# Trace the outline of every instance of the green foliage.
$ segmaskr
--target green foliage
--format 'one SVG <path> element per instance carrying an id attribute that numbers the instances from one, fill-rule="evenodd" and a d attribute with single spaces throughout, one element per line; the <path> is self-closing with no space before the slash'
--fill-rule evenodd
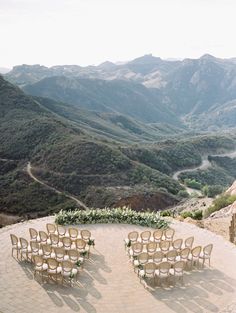
<path id="1" fill-rule="evenodd" d="M 79 210 L 71 211 L 61 211 L 56 215 L 55 220 L 56 223 L 64 225 L 77 224 L 86 224 L 109 223 L 116 223 L 131 224 L 149 227 L 158 228 L 165 228 L 168 226 L 168 222 L 160 218 L 160 214 L 157 212 L 139 212 L 123 207 L 124 208 L 102 209 Z"/>
<path id="2" fill-rule="evenodd" d="M 188 187 L 199 190 L 201 190 L 202 185 L 194 179 L 190 180 L 192 179 L 185 179 L 184 182 L 184 184 Z"/>
<path id="3" fill-rule="evenodd" d="M 188 198 L 189 197 L 189 193 L 185 190 L 180 190 L 177 195 L 182 198 Z"/>
<path id="4" fill-rule="evenodd" d="M 162 210 L 164 211 L 160 211 L 160 216 L 163 217 L 172 217 L 174 213 L 173 210 Z"/>
<path id="5" fill-rule="evenodd" d="M 223 208 L 226 207 L 236 201 L 236 195 L 235 195 L 224 194 L 220 196 L 213 201 L 213 205 L 208 208 L 205 212 L 205 217 L 207 217 L 211 215 L 214 212 L 218 211 Z"/>
<path id="6" fill-rule="evenodd" d="M 195 210 L 193 211 L 185 211 L 180 214 L 183 218 L 185 218 L 189 217 L 196 220 L 201 220 L 203 218 L 203 214 L 202 210 Z"/>
<path id="7" fill-rule="evenodd" d="M 224 191 L 224 187 L 220 186 L 222 185 L 217 185 L 209 186 L 207 185 L 202 188 L 202 190 L 203 194 L 208 197 L 212 197 L 212 198 L 219 194 L 220 194 Z"/>

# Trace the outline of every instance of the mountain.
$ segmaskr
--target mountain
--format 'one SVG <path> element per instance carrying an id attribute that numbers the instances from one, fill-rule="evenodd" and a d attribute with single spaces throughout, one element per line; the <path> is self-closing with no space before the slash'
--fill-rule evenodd
<path id="1" fill-rule="evenodd" d="M 82 108 L 99 112 L 106 112 L 124 114 L 145 123 L 167 123 L 172 126 L 185 127 L 190 129 L 202 131 L 221 130 L 233 126 L 234 120 L 234 111 L 233 104 L 236 99 L 236 65 L 235 58 L 227 59 L 222 59 L 206 54 L 198 59 L 188 59 L 171 61 L 162 59 L 149 54 L 121 64 L 116 64 L 107 61 L 97 66 L 89 66 L 83 67 L 75 65 L 68 65 L 48 67 L 37 65 L 27 65 L 17 66 L 11 71 L 5 75 L 6 79 L 21 86 L 28 93 L 39 96 L 47 97 L 70 104 L 77 105 Z"/>
<path id="2" fill-rule="evenodd" d="M 204 113 L 213 108 L 217 108 L 223 104 L 236 98 L 236 82 L 235 78 L 236 72 L 236 68 L 235 63 L 230 60 L 219 59 L 209 55 L 205 55 L 198 59 L 195 60 L 191 59 L 184 59 L 178 67 L 168 74 L 167 82 L 163 91 L 168 99 L 169 107 L 177 114 L 183 116 L 196 116 L 201 113 Z"/>
<path id="3" fill-rule="evenodd" d="M 116 113 L 126 115 L 146 123 L 166 123 L 177 126 L 181 126 L 180 120 L 164 105 L 158 91 L 147 88 L 140 84 L 118 80 L 109 81 L 93 79 L 88 79 L 68 78 L 64 76 L 54 77 L 46 78 L 32 85 L 25 86 L 23 90 L 31 95 L 45 97 L 66 103 L 79 106 L 78 107 L 99 112 Z"/>
<path id="4" fill-rule="evenodd" d="M 137 193 L 146 199 L 149 192 L 162 203 L 177 203 L 176 195 L 182 188 L 179 184 L 166 174 L 143 163 L 135 162 L 122 152 L 120 141 L 113 139 L 122 136 L 132 139 L 143 139 L 139 132 L 145 131 L 145 125 L 120 115 L 110 114 L 100 114 L 94 113 L 48 99 L 30 97 L 24 94 L 22 90 L 6 81 L 0 76 L 0 179 L 0 213 L 9 214 L 16 214 L 27 217 L 34 217 L 48 214 L 64 208 L 69 209 L 77 205 L 66 196 L 69 193 L 79 197 L 92 206 L 116 205 L 124 196 L 134 197 Z M 26 165 L 30 160 L 33 174 L 47 184 L 64 192 L 61 196 L 45 186 L 33 181 L 26 170 Z M 126 186 L 127 191 L 122 196 L 120 193 L 120 186 Z M 154 137 L 154 129 L 150 126 L 146 131 L 145 137 L 152 131 Z M 108 136 L 109 130 L 113 130 L 113 136 Z M 129 142 L 125 142 L 125 146 L 133 145 Z M 164 191 L 158 190 L 162 187 L 166 189 Z M 164 208 L 157 205 L 156 209 Z M 148 200 L 143 201 L 148 205 Z"/>

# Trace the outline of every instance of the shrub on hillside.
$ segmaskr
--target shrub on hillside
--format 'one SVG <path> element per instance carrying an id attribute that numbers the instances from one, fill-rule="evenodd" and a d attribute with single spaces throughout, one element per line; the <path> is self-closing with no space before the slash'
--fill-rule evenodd
<path id="1" fill-rule="evenodd" d="M 164 228 L 168 227 L 168 222 L 160 218 L 159 212 L 138 212 L 126 207 L 119 208 L 107 209 L 109 208 L 101 209 L 77 210 L 73 211 L 61 211 L 56 215 L 55 222 L 62 225 L 79 224 L 86 224 L 109 223 L 116 223 L 131 224 L 149 227 L 156 228 Z"/>
<path id="2" fill-rule="evenodd" d="M 212 198 L 219 194 L 220 194 L 224 191 L 224 187 L 220 185 L 215 185 L 209 186 L 207 185 L 202 188 L 202 190 L 203 194 L 208 197 L 211 197 Z"/>
<path id="3" fill-rule="evenodd" d="M 208 208 L 205 212 L 205 217 L 207 217 L 209 216 L 214 212 L 218 211 L 223 208 L 226 207 L 236 201 L 236 195 L 233 195 L 225 194 L 217 198 L 213 201 L 213 205 Z"/>
<path id="4" fill-rule="evenodd" d="M 188 179 L 188 178 L 184 180 L 184 183 L 187 187 L 199 190 L 201 190 L 202 185 L 194 179 Z"/>
<path id="5" fill-rule="evenodd" d="M 189 197 L 189 193 L 185 190 L 180 190 L 177 195 L 182 198 L 188 198 Z"/>
<path id="6" fill-rule="evenodd" d="M 196 220 L 201 220 L 203 216 L 203 214 L 202 210 L 197 210 L 193 211 L 185 211 L 180 214 L 181 216 L 181 217 L 185 218 L 189 217 Z"/>

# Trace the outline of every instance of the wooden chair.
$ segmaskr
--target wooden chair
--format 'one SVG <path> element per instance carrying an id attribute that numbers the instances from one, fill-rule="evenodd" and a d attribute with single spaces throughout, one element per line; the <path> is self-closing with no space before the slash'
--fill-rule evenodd
<path id="1" fill-rule="evenodd" d="M 78 237 L 79 233 L 77 228 L 70 227 L 68 230 L 69 236 L 72 241 L 76 241 L 74 240 L 78 239 Z"/>
<path id="2" fill-rule="evenodd" d="M 137 268 L 138 270 L 138 274 L 139 272 L 139 271 L 143 269 L 144 264 L 146 264 L 149 260 L 149 256 L 147 252 L 144 252 L 140 253 L 137 257 L 137 259 L 133 261 L 134 268 L 134 272 Z"/>
<path id="3" fill-rule="evenodd" d="M 61 241 L 60 243 L 59 236 L 58 234 L 50 233 L 49 237 L 50 237 L 51 246 L 54 248 L 57 247 L 62 247 L 63 245 Z"/>
<path id="4" fill-rule="evenodd" d="M 199 261 L 200 255 L 202 248 L 201 246 L 198 246 L 192 249 L 190 255 L 189 253 L 188 259 L 191 263 L 191 268 L 195 265 L 193 264 L 197 264 L 199 268 Z"/>
<path id="5" fill-rule="evenodd" d="M 166 257 L 166 261 L 171 263 L 171 264 L 175 263 L 176 259 L 178 255 L 178 254 L 176 250 L 171 250 L 167 252 Z"/>
<path id="6" fill-rule="evenodd" d="M 72 280 L 73 282 L 75 278 L 77 282 L 78 269 L 73 268 L 73 263 L 70 261 L 63 261 L 61 265 L 61 269 L 62 285 L 64 280 L 65 282 L 67 278 L 68 279 L 71 286 L 72 286 Z"/>
<path id="7" fill-rule="evenodd" d="M 169 241 L 173 241 L 174 233 L 175 235 L 175 230 L 171 228 L 167 228 L 164 232 L 164 236 L 165 240 Z"/>
<path id="8" fill-rule="evenodd" d="M 132 243 L 133 243 L 137 242 L 138 238 L 139 235 L 137 231 L 133 231 L 129 233 L 127 238 L 123 241 L 125 241 L 125 244 L 126 248 L 130 248 Z"/>
<path id="9" fill-rule="evenodd" d="M 38 232 L 37 230 L 33 228 L 29 228 L 30 237 L 30 241 L 32 241 L 40 243 L 40 236 L 39 238 Z"/>
<path id="10" fill-rule="evenodd" d="M 153 232 L 153 237 L 152 235 L 151 240 L 155 242 L 160 243 L 160 242 L 162 239 L 163 234 L 163 230 L 161 229 L 157 229 L 157 230 Z"/>
<path id="11" fill-rule="evenodd" d="M 11 241 L 12 247 L 12 258 L 13 256 L 14 251 L 18 252 L 17 253 L 17 259 L 19 259 L 19 255 L 21 247 L 17 236 L 13 234 L 10 234 Z"/>
<path id="12" fill-rule="evenodd" d="M 42 250 L 40 248 L 40 244 L 38 242 L 34 241 L 30 241 L 31 255 L 31 261 L 33 261 L 34 256 L 40 255 L 41 257 L 42 255 Z"/>
<path id="13" fill-rule="evenodd" d="M 46 244 L 42 246 L 43 258 L 44 259 L 46 260 L 50 258 L 55 258 L 55 253 L 54 253 L 51 245 Z"/>
<path id="14" fill-rule="evenodd" d="M 143 244 L 139 242 L 136 242 L 132 244 L 130 249 L 129 252 L 130 257 L 133 259 L 138 256 L 142 251 L 143 253 Z"/>
<path id="15" fill-rule="evenodd" d="M 42 246 L 46 244 L 50 244 L 50 241 L 47 233 L 43 231 L 39 231 L 39 235 L 41 247 Z"/>
<path id="16" fill-rule="evenodd" d="M 172 248 L 177 251 L 179 252 L 181 250 L 183 242 L 183 239 L 177 239 L 173 241 L 172 244 Z"/>
<path id="17" fill-rule="evenodd" d="M 155 272 L 155 275 L 160 283 L 161 287 L 162 285 L 162 280 L 165 279 L 168 284 L 168 280 L 170 275 L 171 263 L 170 263 L 166 261 L 162 262 L 158 265 L 158 267 Z"/>
<path id="18" fill-rule="evenodd" d="M 28 260 L 32 260 L 31 259 L 29 256 L 30 253 L 31 255 L 31 250 L 30 246 L 28 242 L 25 238 L 20 237 L 19 239 L 20 243 L 20 251 L 21 261 L 23 258 L 23 254 L 25 254 L 27 262 Z"/>
<path id="19" fill-rule="evenodd" d="M 89 249 L 86 245 L 86 241 L 85 241 L 82 239 L 76 239 L 75 244 L 76 248 L 82 256 L 86 256 L 86 254 L 89 259 Z"/>
<path id="20" fill-rule="evenodd" d="M 61 272 L 61 267 L 59 265 L 58 261 L 56 259 L 52 258 L 48 258 L 47 261 L 48 268 L 47 269 L 48 278 L 54 280 L 55 277 L 56 284 L 58 280 L 58 276 Z"/>
<path id="21" fill-rule="evenodd" d="M 160 242 L 159 246 L 161 251 L 165 254 L 169 251 L 171 243 L 171 242 L 167 240 L 164 240 Z"/>
<path id="22" fill-rule="evenodd" d="M 162 251 L 157 251 L 153 254 L 152 259 L 152 261 L 157 264 L 161 263 L 163 261 L 164 255 Z"/>
<path id="23" fill-rule="evenodd" d="M 66 237 L 66 228 L 61 225 L 57 225 L 57 234 L 59 235 L 59 239 L 62 240 L 63 237 Z"/>
<path id="24" fill-rule="evenodd" d="M 170 274 L 173 278 L 174 276 L 174 282 L 175 284 L 177 279 L 182 281 L 182 285 L 183 283 L 183 278 L 184 268 L 185 264 L 184 261 L 178 261 L 174 263 L 173 268 L 170 269 Z"/>
<path id="25" fill-rule="evenodd" d="M 43 256 L 38 255 L 34 255 L 33 257 L 34 267 L 34 278 L 36 277 L 36 273 L 38 273 L 40 276 L 42 280 L 43 283 L 44 279 L 43 279 L 46 275 L 46 279 L 48 279 L 47 271 L 48 267 L 48 265 L 44 263 L 44 261 L 42 257 Z"/>
<path id="26" fill-rule="evenodd" d="M 65 250 L 67 251 L 71 249 L 72 249 L 72 241 L 70 237 L 63 237 L 62 239 L 62 243 Z"/>
<path id="27" fill-rule="evenodd" d="M 56 225 L 55 224 L 47 223 L 46 226 L 47 231 L 49 235 L 51 234 L 55 234 L 57 230 Z"/>
<path id="28" fill-rule="evenodd" d="M 199 255 L 201 256 L 199 256 L 202 261 L 202 266 L 204 266 L 206 260 L 208 260 L 209 264 L 210 267 L 210 262 L 212 250 L 213 248 L 213 244 L 209 244 L 207 245 L 203 248 L 203 252 Z"/>
<path id="29" fill-rule="evenodd" d="M 64 248 L 65 247 L 55 247 L 54 250 L 55 255 L 55 259 L 60 263 L 65 260 L 66 252 Z"/>
<path id="30" fill-rule="evenodd" d="M 139 272 L 140 282 L 142 278 L 145 279 L 152 279 L 153 281 L 153 285 L 155 285 L 155 278 L 156 264 L 152 262 L 151 262 L 144 264 L 144 266 L 143 270 L 140 270 Z"/>
<path id="31" fill-rule="evenodd" d="M 142 233 L 141 231 L 140 238 L 141 242 L 144 243 L 148 243 L 150 241 L 151 233 L 150 231 L 143 231 Z"/>
<path id="32" fill-rule="evenodd" d="M 194 237 L 192 236 L 187 238 L 186 238 L 184 242 L 184 246 L 185 248 L 189 248 L 192 249 L 193 243 L 194 241 Z"/>
<path id="33" fill-rule="evenodd" d="M 147 252 L 149 256 L 152 256 L 157 250 L 157 242 L 149 242 L 146 247 Z"/>

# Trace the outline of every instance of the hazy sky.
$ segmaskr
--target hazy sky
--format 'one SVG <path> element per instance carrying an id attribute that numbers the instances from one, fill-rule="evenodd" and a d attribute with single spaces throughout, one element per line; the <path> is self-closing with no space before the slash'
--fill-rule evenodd
<path id="1" fill-rule="evenodd" d="M 207 53 L 220 57 L 236 57 L 236 17 L 236 0 L 0 0 L 0 40 L 1 44 L 0 61 L 0 66 L 9 67 L 22 63 L 33 64 L 37 63 L 49 66 L 57 64 L 75 64 L 84 65 L 101 63 L 106 60 L 115 61 L 129 60 L 142 55 L 151 53 L 162 58 L 179 58 L 190 57 L 195 58 Z"/>

